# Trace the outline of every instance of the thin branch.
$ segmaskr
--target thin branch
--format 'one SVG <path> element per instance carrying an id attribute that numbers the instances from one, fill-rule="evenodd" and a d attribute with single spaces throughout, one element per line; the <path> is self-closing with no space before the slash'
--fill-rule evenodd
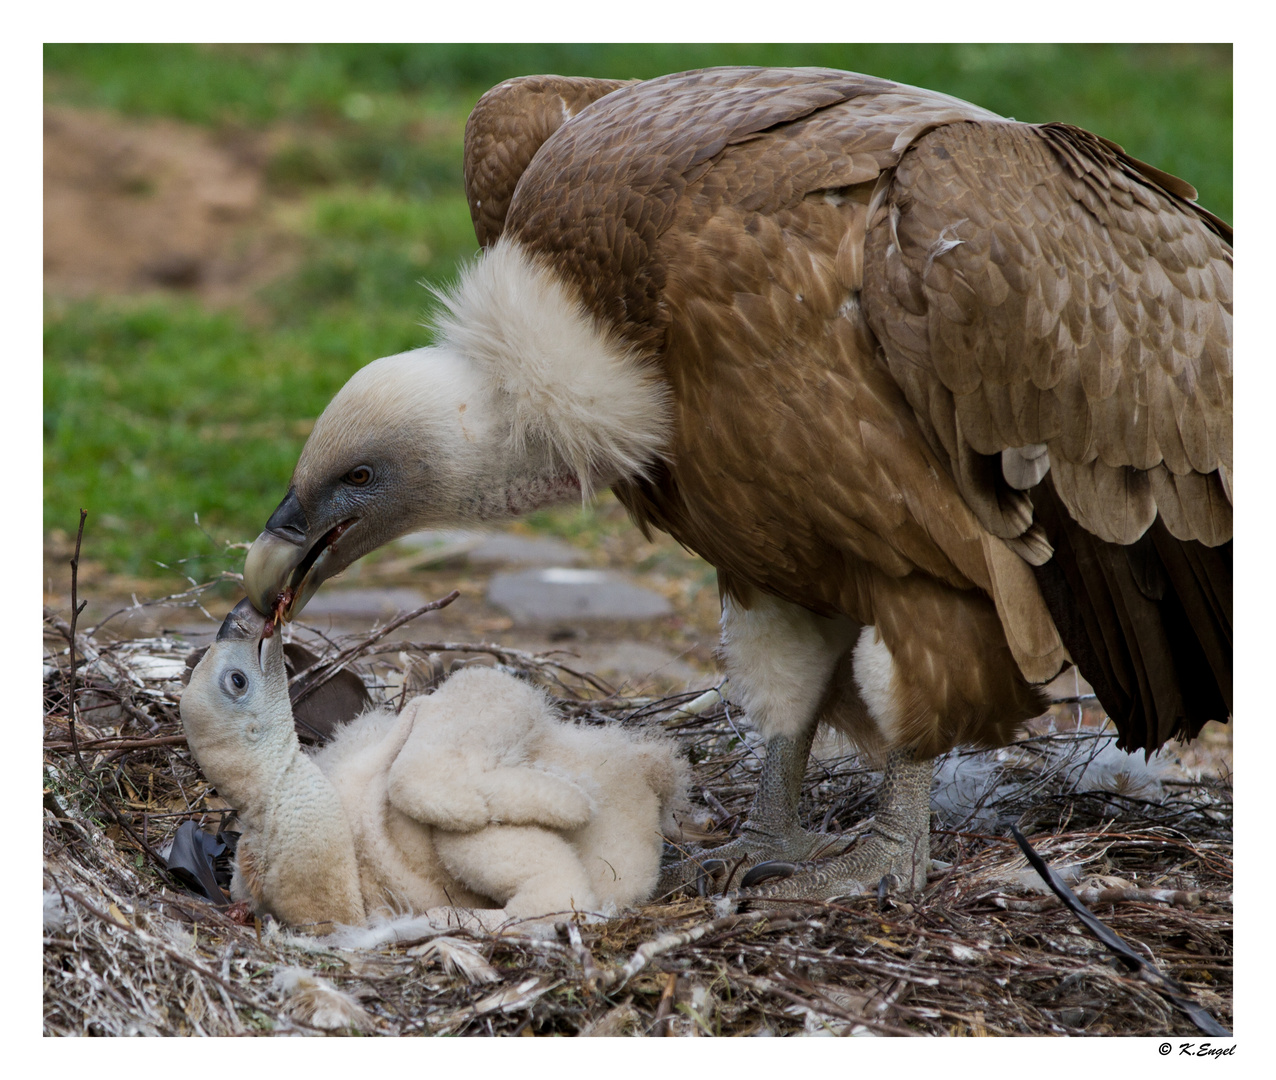
<path id="1" fill-rule="evenodd" d="M 104 738 L 89 740 L 79 745 L 84 749 L 111 750 L 132 750 L 168 746 L 181 746 L 187 743 L 185 734 L 142 739 Z M 72 748 L 72 744 L 68 742 L 45 741 L 44 745 L 46 749 L 61 750 Z"/>
<path id="2" fill-rule="evenodd" d="M 393 642 L 363 650 L 367 656 L 400 651 L 428 653 L 437 652 L 484 653 L 492 656 L 502 663 L 519 664 L 536 668 L 554 668 L 586 683 L 609 698 L 614 697 L 616 690 L 597 677 L 577 670 L 550 658 L 550 654 L 537 654 L 489 643 L 445 642 Z"/>
<path id="3" fill-rule="evenodd" d="M 175 606 L 198 607 L 213 621 L 217 621 L 202 606 L 197 599 L 200 594 L 220 584 L 227 582 L 242 584 L 242 574 L 224 570 L 219 576 L 208 581 L 196 584 L 190 588 L 152 600 L 139 601 L 133 596 L 133 604 L 116 610 L 86 631 L 86 636 L 93 636 L 110 621 L 123 614 L 159 606 Z"/>
<path id="4" fill-rule="evenodd" d="M 77 666 L 78 662 L 76 654 L 76 626 L 79 615 L 88 601 L 78 602 L 78 568 L 87 509 L 81 508 L 74 554 L 70 562 L 71 572 L 71 592 L 72 614 L 67 636 L 70 650 L 68 724 L 71 744 L 79 767 L 88 779 L 89 773 L 81 755 L 76 729 Z"/>
<path id="5" fill-rule="evenodd" d="M 460 595 L 459 591 L 454 590 L 447 595 L 400 616 L 358 643 L 349 647 L 329 661 L 318 661 L 293 676 L 289 683 L 294 683 L 317 670 L 323 670 L 322 674 L 310 684 L 305 686 L 294 700 L 294 706 L 300 702 L 331 679 L 353 659 L 396 629 L 426 613 L 446 607 L 456 600 Z"/>

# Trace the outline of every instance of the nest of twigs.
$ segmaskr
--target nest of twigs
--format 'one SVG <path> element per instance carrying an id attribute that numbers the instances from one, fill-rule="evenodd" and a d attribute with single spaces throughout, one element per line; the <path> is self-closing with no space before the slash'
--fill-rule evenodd
<path id="1" fill-rule="evenodd" d="M 229 816 L 187 751 L 179 719 L 180 677 L 191 645 L 173 638 L 117 642 L 77 632 L 72 655 L 70 625 L 46 612 L 44 688 L 44 1026 L 46 1034 L 264 1034 L 303 1033 L 609 1035 L 897 1035 L 1194 1034 L 1197 1028 L 1156 974 L 1176 979 L 1181 994 L 1227 1029 L 1232 1024 L 1231 787 L 1226 780 L 1132 770 L 1102 773 L 1111 736 L 1044 731 L 993 755 L 963 755 L 939 770 L 932 854 L 937 863 L 923 894 L 909 897 L 866 895 L 835 902 L 782 903 L 738 909 L 713 896 L 647 906 L 605 922 L 560 924 L 557 939 L 461 931 L 355 951 L 216 906 L 183 888 L 167 869 L 163 850 L 184 821 L 216 832 Z M 400 704 L 461 658 L 497 663 L 550 689 L 573 722 L 658 726 L 681 745 L 695 766 L 692 801 L 682 845 L 726 840 L 744 821 L 760 761 L 729 700 L 711 694 L 654 700 L 623 698 L 561 657 L 535 656 L 483 643 L 386 640 L 324 643 L 321 658 L 357 666 L 376 698 Z M 850 754 L 811 762 L 803 805 L 805 823 L 835 832 L 872 813 L 876 776 Z M 1015 823 L 1096 915 L 1145 961 L 1142 972 L 1120 964 L 1043 885 L 1007 832 Z"/>

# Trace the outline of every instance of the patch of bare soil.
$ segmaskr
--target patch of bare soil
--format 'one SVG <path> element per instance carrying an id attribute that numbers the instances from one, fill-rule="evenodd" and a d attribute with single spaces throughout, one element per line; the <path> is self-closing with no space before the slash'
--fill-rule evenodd
<path id="1" fill-rule="evenodd" d="M 265 137 L 245 134 L 221 135 L 170 120 L 130 120 L 111 113 L 49 105 L 44 119 L 44 282 L 48 294 L 75 298 L 163 289 L 187 291 L 215 306 L 243 301 L 264 282 L 285 273 L 295 262 L 295 245 L 270 223 L 262 176 L 266 155 Z"/>

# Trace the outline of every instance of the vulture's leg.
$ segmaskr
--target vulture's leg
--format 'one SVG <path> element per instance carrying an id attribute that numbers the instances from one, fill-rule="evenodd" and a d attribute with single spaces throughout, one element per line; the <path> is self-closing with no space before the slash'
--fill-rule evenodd
<path id="1" fill-rule="evenodd" d="M 807 759 L 817 724 L 813 724 L 797 739 L 777 735 L 767 741 L 756 793 L 746 822 L 736 838 L 725 845 L 704 851 L 665 868 L 658 885 L 657 895 L 665 895 L 682 886 L 700 881 L 716 893 L 728 886 L 727 876 L 734 871 L 733 883 L 738 886 L 742 871 L 759 862 L 774 860 L 797 862 L 813 857 L 819 849 L 838 838 L 804 830 L 799 824 L 797 810 Z"/>
<path id="2" fill-rule="evenodd" d="M 753 802 L 741 833 L 740 844 L 757 858 L 807 858 L 819 844 L 828 840 L 827 836 L 805 830 L 799 824 L 797 811 L 805 769 L 818 724 L 812 723 L 796 738 L 775 734 L 766 743 L 765 756 Z M 784 852 L 784 855 L 768 855 L 771 851 Z"/>
<path id="3" fill-rule="evenodd" d="M 924 888 L 929 865 L 930 791 L 933 773 L 933 760 L 917 757 L 911 749 L 898 749 L 888 755 L 878 797 L 878 810 L 852 847 L 842 855 L 805 866 L 798 866 L 791 877 L 743 889 L 742 897 L 763 899 L 830 898 L 873 890 L 886 877 L 890 886 L 907 890 Z"/>
<path id="4" fill-rule="evenodd" d="M 750 724 L 766 737 L 765 756 L 749 817 L 736 840 L 666 867 L 658 885 L 658 895 L 665 895 L 682 886 L 708 879 L 713 892 L 728 884 L 727 874 L 747 868 L 760 861 L 779 860 L 798 862 L 811 858 L 837 841 L 835 837 L 802 829 L 797 813 L 805 767 L 818 724 L 819 711 L 839 660 L 853 647 L 861 625 L 845 618 L 824 618 L 797 606 L 757 592 L 743 602 L 726 597 L 723 604 L 722 649 L 734 699 L 744 705 Z"/>

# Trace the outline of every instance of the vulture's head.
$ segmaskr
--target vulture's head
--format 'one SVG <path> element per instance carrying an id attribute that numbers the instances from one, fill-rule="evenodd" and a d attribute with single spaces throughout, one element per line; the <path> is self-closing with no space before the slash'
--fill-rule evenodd
<path id="1" fill-rule="evenodd" d="M 189 746 L 207 776 L 223 797 L 239 809 L 252 804 L 269 790 L 281 764 L 286 763 L 297 746 L 281 634 L 245 598 L 227 615 L 214 642 L 195 668 L 181 698 L 180 711 Z"/>
<path id="2" fill-rule="evenodd" d="M 288 619 L 298 613 L 320 584 L 368 552 L 415 529 L 505 519 L 648 471 L 666 444 L 672 414 L 667 387 L 652 367 L 603 328 L 551 272 L 513 244 L 501 242 L 468 269 L 455 292 L 441 296 L 446 310 L 436 323 L 436 346 L 377 360 L 357 372 L 324 410 L 301 454 L 289 490 L 249 552 L 244 567 L 245 589 L 259 611 Z"/>
<path id="3" fill-rule="evenodd" d="M 380 359 L 359 370 L 335 396 L 318 420 L 297 462 L 290 488 L 250 550 L 244 568 L 245 589 L 258 610 L 289 617 L 300 610 L 320 584 L 365 554 L 413 529 L 482 517 L 483 490 L 478 476 L 490 472 L 499 454 L 492 445 L 492 414 L 478 379 L 447 350 L 434 347 Z"/>

